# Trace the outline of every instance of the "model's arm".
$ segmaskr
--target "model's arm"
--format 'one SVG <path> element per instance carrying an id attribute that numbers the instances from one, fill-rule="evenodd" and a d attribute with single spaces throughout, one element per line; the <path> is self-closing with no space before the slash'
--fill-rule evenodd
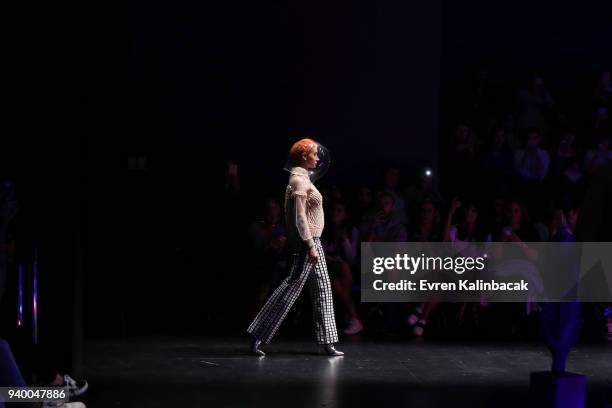
<path id="1" fill-rule="evenodd" d="M 297 231 L 302 239 L 309 248 L 314 247 L 314 241 L 310 232 L 306 215 L 306 204 L 308 183 L 301 180 L 292 180 L 290 183 L 292 190 L 291 196 L 295 203 L 294 207 L 295 209 L 295 218 L 294 218 Z"/>

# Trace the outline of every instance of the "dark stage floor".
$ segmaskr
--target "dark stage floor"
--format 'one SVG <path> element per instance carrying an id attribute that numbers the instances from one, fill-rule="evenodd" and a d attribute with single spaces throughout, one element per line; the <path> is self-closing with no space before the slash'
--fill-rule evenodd
<path id="1" fill-rule="evenodd" d="M 85 401 L 89 407 L 277 407 L 366 407 L 370 406 L 403 407 L 528 407 L 529 372 L 549 369 L 549 357 L 543 346 L 528 344 L 445 343 L 421 341 L 376 340 L 355 338 L 341 342 L 338 348 L 346 352 L 346 356 L 331 358 L 314 354 L 317 349 L 314 343 L 307 340 L 279 338 L 266 347 L 269 356 L 259 358 L 246 354 L 247 338 L 163 338 L 135 340 L 88 342 L 86 352 L 86 376 L 90 383 L 90 390 Z M 579 345 L 570 357 L 567 370 L 588 375 L 588 407 L 602 407 L 612 384 L 612 344 Z"/>

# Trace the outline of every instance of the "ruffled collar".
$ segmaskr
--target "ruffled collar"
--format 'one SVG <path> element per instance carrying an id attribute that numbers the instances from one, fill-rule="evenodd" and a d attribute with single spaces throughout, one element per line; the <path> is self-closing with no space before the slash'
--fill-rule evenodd
<path id="1" fill-rule="evenodd" d="M 290 173 L 295 175 L 302 176 L 309 178 L 309 174 L 307 169 L 306 169 L 302 167 L 296 166 L 291 168 Z"/>

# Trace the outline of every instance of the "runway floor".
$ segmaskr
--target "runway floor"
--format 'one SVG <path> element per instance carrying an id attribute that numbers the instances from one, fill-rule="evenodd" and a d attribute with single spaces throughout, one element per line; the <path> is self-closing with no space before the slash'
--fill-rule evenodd
<path id="1" fill-rule="evenodd" d="M 265 348 L 269 355 L 260 358 L 247 354 L 247 337 L 138 339 L 88 342 L 86 346 L 86 377 L 91 385 L 85 401 L 91 407 L 134 407 L 145 408 L 168 407 L 380 407 L 528 407 L 529 372 L 549 370 L 548 352 L 543 346 L 536 344 L 449 343 L 412 340 L 386 340 L 363 339 L 358 336 L 337 345 L 347 355 L 333 358 L 317 355 L 315 342 L 296 338 L 278 338 Z M 588 375 L 588 407 L 606 407 L 612 385 L 612 344 L 587 344 L 578 346 L 570 355 L 568 371 Z"/>

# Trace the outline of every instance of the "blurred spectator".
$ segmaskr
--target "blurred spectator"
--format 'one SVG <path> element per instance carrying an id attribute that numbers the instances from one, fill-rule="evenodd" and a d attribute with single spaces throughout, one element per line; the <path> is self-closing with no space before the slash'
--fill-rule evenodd
<path id="1" fill-rule="evenodd" d="M 249 234 L 253 256 L 252 257 L 257 275 L 258 294 L 255 304 L 252 305 L 251 314 L 259 310 L 265 301 L 269 292 L 283 277 L 286 270 L 286 264 L 284 256 L 284 250 L 286 246 L 286 233 L 281 212 L 281 207 L 279 203 L 276 199 L 267 199 L 262 214 L 261 219 L 250 225 Z"/>
<path id="2" fill-rule="evenodd" d="M 480 216 L 479 206 L 473 201 L 467 201 L 462 215 L 458 223 L 453 223 L 454 216 L 459 209 L 463 207 L 463 204 L 458 197 L 453 197 L 446 220 L 444 236 L 444 241 L 448 242 L 452 242 L 452 247 L 464 256 L 476 257 L 481 255 L 479 248 L 469 244 L 475 242 L 480 242 L 491 241 L 491 234 L 487 233 L 483 221 Z M 476 327 L 478 327 L 478 311 L 480 306 L 487 305 L 483 299 L 480 304 L 476 303 L 469 304 L 472 315 L 472 319 Z M 457 319 L 461 324 L 465 319 L 465 315 L 468 304 L 464 302 L 459 305 L 459 309 L 457 315 Z M 418 331 L 421 336 L 423 328 Z M 409 323 L 416 318 L 409 319 Z"/>
<path id="3" fill-rule="evenodd" d="M 444 241 L 452 242 L 456 248 L 461 251 L 468 246 L 464 243 L 473 242 L 482 242 L 491 240 L 491 235 L 486 230 L 483 222 L 480 217 L 480 212 L 479 207 L 474 201 L 468 201 L 465 207 L 459 222 L 453 223 L 454 218 L 457 211 L 462 208 L 463 204 L 458 197 L 453 197 L 446 220 L 444 235 Z"/>
<path id="4" fill-rule="evenodd" d="M 549 228 L 549 240 L 556 242 L 575 242 L 576 240 L 574 236 L 578 215 L 578 210 L 575 208 L 570 208 L 564 211 L 563 209 L 555 208 L 554 216 L 551 224 Z"/>
<path id="5" fill-rule="evenodd" d="M 420 242 L 432 242 L 441 241 L 442 239 L 440 228 L 440 217 L 438 203 L 430 200 L 426 200 L 421 204 L 419 216 L 413 228 L 409 229 L 408 241 L 413 242 L 415 241 Z"/>
<path id="6" fill-rule="evenodd" d="M 439 209 L 436 203 L 431 201 L 426 201 L 421 204 L 420 214 L 417 221 L 414 226 L 410 231 L 409 236 L 409 241 L 414 242 L 437 242 L 442 241 L 442 237 L 440 229 L 440 218 Z M 437 306 L 437 302 L 427 302 L 418 305 L 412 315 L 409 316 L 407 320 L 408 324 L 413 325 L 413 335 L 420 337 L 423 335 L 427 322 L 431 314 Z"/>
<path id="7" fill-rule="evenodd" d="M 376 207 L 376 203 L 374 199 L 372 191 L 369 187 L 365 186 L 361 186 L 357 193 L 356 207 L 354 217 L 355 215 L 355 224 L 361 227 L 363 225 L 367 225 L 373 221 L 377 211 Z"/>
<path id="8" fill-rule="evenodd" d="M 544 86 L 542 75 L 534 71 L 529 77 L 529 81 L 527 86 L 519 90 L 517 98 L 517 113 L 518 129 L 523 130 L 535 127 L 542 130 L 546 134 L 549 128 L 547 117 L 551 109 L 555 106 L 555 102 L 549 92 Z"/>
<path id="9" fill-rule="evenodd" d="M 359 242 L 359 234 L 357 228 L 349 224 L 346 203 L 339 201 L 332 203 L 331 222 L 327 224 L 322 237 L 322 242 L 333 287 L 347 315 L 346 320 L 348 324 L 344 331 L 345 334 L 352 335 L 356 334 L 363 330 L 363 325 L 361 320 L 358 316 L 352 296 L 353 278 L 353 271 L 356 265 Z"/>
<path id="10" fill-rule="evenodd" d="M 548 172 L 550 159 L 548 152 L 540 148 L 541 136 L 540 132 L 537 128 L 532 128 L 527 131 L 527 137 L 525 149 L 518 150 L 515 154 L 514 161 L 514 168 L 517 174 L 521 179 L 529 181 L 542 181 Z"/>
<path id="11" fill-rule="evenodd" d="M 596 147 L 593 149 L 587 151 L 584 158 L 585 170 L 588 174 L 592 174 L 599 168 L 603 166 L 612 161 L 612 152 L 610 149 L 610 139 L 605 136 L 600 136 L 597 141 Z"/>
<path id="12" fill-rule="evenodd" d="M 507 143 L 505 131 L 501 126 L 494 129 L 487 146 L 483 152 L 481 158 L 481 167 L 489 181 L 494 183 L 505 182 L 512 172 L 513 154 Z"/>
<path id="13" fill-rule="evenodd" d="M 438 188 L 437 182 L 437 178 L 432 169 L 428 168 L 424 168 L 419 172 L 417 182 L 406 189 L 405 195 L 407 199 L 409 222 L 411 222 L 419 217 L 420 209 L 421 211 L 421 204 L 427 201 L 438 203 L 442 203 L 443 197 Z"/>
<path id="14" fill-rule="evenodd" d="M 464 123 L 460 123 L 455 130 L 452 146 L 451 163 L 451 177 L 453 186 L 456 190 L 469 192 L 473 187 L 472 181 L 478 172 L 479 159 L 478 158 L 478 142 L 476 136 L 468 125 Z"/>
<path id="15" fill-rule="evenodd" d="M 405 201 L 401 193 L 400 184 L 400 176 L 399 169 L 395 167 L 390 167 L 385 170 L 383 191 L 387 193 L 393 197 L 394 203 L 392 217 L 399 222 L 405 224 L 407 220 Z"/>
<path id="16" fill-rule="evenodd" d="M 576 132 L 569 130 L 563 133 L 557 145 L 551 152 L 551 157 L 550 174 L 554 177 L 561 177 L 566 170 L 571 167 L 573 163 L 578 157 L 578 150 L 576 146 Z"/>
<path id="17" fill-rule="evenodd" d="M 512 199 L 507 202 L 505 209 L 505 224 L 501 231 L 493 231 L 498 241 L 529 242 L 535 242 L 539 241 L 539 234 L 535 229 L 529 217 L 526 205 L 520 199 Z M 527 257 L 532 258 L 533 253 L 527 250 L 524 253 Z"/>
<path id="18" fill-rule="evenodd" d="M 369 242 L 405 242 L 407 239 L 406 229 L 402 223 L 393 217 L 395 202 L 394 196 L 385 191 L 379 194 L 378 205 L 378 210 L 373 220 L 368 224 L 363 227 L 361 236 L 365 237 L 364 241 Z"/>

